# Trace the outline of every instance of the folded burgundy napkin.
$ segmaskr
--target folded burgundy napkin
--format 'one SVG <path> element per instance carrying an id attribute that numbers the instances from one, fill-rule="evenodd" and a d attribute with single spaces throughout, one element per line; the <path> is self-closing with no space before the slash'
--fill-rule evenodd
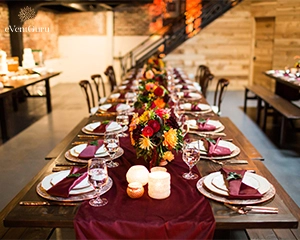
<path id="1" fill-rule="evenodd" d="M 117 103 L 117 105 L 112 105 L 109 109 L 108 107 L 107 112 L 116 112 L 118 105 Z"/>
<path id="2" fill-rule="evenodd" d="M 220 137 L 216 139 L 210 138 L 202 138 L 202 140 L 204 144 L 204 146 L 208 153 L 207 155 L 210 156 L 214 157 L 227 156 L 231 154 L 232 152 L 229 148 L 221 146 L 218 145 L 218 144 L 221 139 Z"/>
<path id="3" fill-rule="evenodd" d="M 79 154 L 78 158 L 83 159 L 88 159 L 93 158 L 98 149 L 103 145 L 103 140 L 99 139 L 101 140 L 95 141 L 90 142 L 84 150 Z"/>
<path id="4" fill-rule="evenodd" d="M 201 108 L 197 105 L 199 104 L 192 104 L 191 107 L 191 111 L 201 111 Z"/>
<path id="5" fill-rule="evenodd" d="M 105 121 L 101 122 L 101 123 L 98 127 L 93 130 L 94 133 L 105 133 L 106 131 L 107 126 L 109 125 L 110 121 Z"/>
<path id="6" fill-rule="evenodd" d="M 209 118 L 207 119 L 198 119 L 197 122 L 198 130 L 205 131 L 214 131 L 216 128 L 216 126 L 212 125 L 207 123 L 209 119 Z"/>
<path id="7" fill-rule="evenodd" d="M 231 170 L 223 168 L 222 167 L 221 172 L 224 178 L 224 180 L 229 192 L 229 198 L 232 199 L 257 199 L 262 197 L 262 194 L 258 192 L 258 190 L 251 187 L 242 182 L 246 170 Z"/>
<path id="8" fill-rule="evenodd" d="M 74 167 L 72 167 L 72 168 L 69 175 L 53 186 L 49 189 L 48 188 L 47 193 L 53 196 L 63 197 L 65 198 L 69 197 L 69 194 L 72 189 L 84 179 L 87 175 L 87 167 L 79 168 L 81 167 L 76 166 Z"/>

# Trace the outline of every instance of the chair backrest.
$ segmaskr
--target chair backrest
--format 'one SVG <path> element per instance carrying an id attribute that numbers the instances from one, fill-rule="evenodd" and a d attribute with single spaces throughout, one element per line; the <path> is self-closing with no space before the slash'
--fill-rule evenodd
<path id="1" fill-rule="evenodd" d="M 218 115 L 221 111 L 221 105 L 224 95 L 226 89 L 229 84 L 230 83 L 228 79 L 222 78 L 220 79 L 219 79 L 217 83 L 215 92 L 214 97 L 214 105 L 218 107 Z"/>
<path id="2" fill-rule="evenodd" d="M 209 84 L 214 77 L 214 76 L 210 71 L 208 67 L 204 65 L 200 65 L 197 69 L 196 76 L 196 80 L 199 84 L 201 87 L 201 91 L 203 96 L 206 98 L 206 95 Z"/>
<path id="3" fill-rule="evenodd" d="M 79 83 L 80 86 L 83 91 L 86 98 L 87 103 L 88 107 L 88 112 L 91 113 L 91 111 L 92 107 L 96 107 L 94 95 L 91 84 L 90 83 L 88 80 L 81 80 Z"/>
<path id="4" fill-rule="evenodd" d="M 101 74 L 94 74 L 90 76 L 92 77 L 91 78 L 94 83 L 95 89 L 97 94 L 98 100 L 99 102 L 101 98 L 102 97 L 106 97 L 106 92 L 104 82 L 102 77 Z M 100 94 L 100 90 L 102 89 L 102 95 Z M 101 86 L 101 89 L 100 88 Z"/>
<path id="5" fill-rule="evenodd" d="M 117 85 L 117 83 L 116 78 L 114 70 L 112 66 L 108 66 L 104 73 L 108 78 L 111 88 L 112 89 L 110 89 L 112 93 L 114 89 Z"/>

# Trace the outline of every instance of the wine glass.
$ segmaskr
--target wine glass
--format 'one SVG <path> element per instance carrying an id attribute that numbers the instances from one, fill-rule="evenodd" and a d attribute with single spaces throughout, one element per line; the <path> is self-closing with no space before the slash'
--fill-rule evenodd
<path id="1" fill-rule="evenodd" d="M 184 179 L 190 180 L 197 179 L 198 177 L 198 175 L 194 173 L 192 173 L 192 169 L 197 163 L 200 159 L 200 141 L 196 139 L 192 138 L 190 138 L 184 140 L 182 152 L 183 152 L 182 157 L 184 162 L 188 165 L 189 169 L 189 172 L 182 175 Z"/>
<path id="2" fill-rule="evenodd" d="M 107 163 L 107 167 L 111 168 L 118 167 L 119 165 L 119 163 L 113 162 L 113 160 L 119 148 L 119 133 L 117 132 L 105 132 L 104 139 L 104 145 L 109 155 L 110 159 Z"/>
<path id="3" fill-rule="evenodd" d="M 94 207 L 98 207 L 106 205 L 109 201 L 105 198 L 101 198 L 101 194 L 102 188 L 108 181 L 108 173 L 107 169 L 106 160 L 102 158 L 93 158 L 88 161 L 88 179 L 91 184 L 94 188 L 96 192 L 96 198 L 89 201 L 89 204 Z"/>
<path id="4" fill-rule="evenodd" d="M 136 93 L 134 92 L 129 92 L 125 94 L 126 102 L 126 104 L 130 106 L 130 108 L 128 110 L 127 114 L 129 115 L 130 110 L 133 108 L 134 104 L 135 103 L 137 99 L 136 97 Z"/>
<path id="5" fill-rule="evenodd" d="M 121 112 L 121 113 L 117 115 L 116 120 L 116 122 L 120 124 L 122 127 L 122 133 L 119 134 L 119 137 L 126 137 L 129 135 L 124 132 L 125 125 L 126 127 L 129 123 L 129 119 L 128 115 L 124 112 Z"/>
<path id="6" fill-rule="evenodd" d="M 179 101 L 177 103 L 174 107 L 174 114 L 177 120 L 179 126 L 182 126 L 183 122 L 183 116 L 185 112 L 185 110 L 183 109 L 181 105 L 185 102 L 184 101 L 179 99 Z"/>

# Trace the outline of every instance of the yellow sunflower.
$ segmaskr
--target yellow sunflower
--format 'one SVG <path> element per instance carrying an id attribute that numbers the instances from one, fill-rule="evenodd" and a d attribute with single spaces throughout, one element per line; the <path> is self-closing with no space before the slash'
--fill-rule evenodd
<path id="1" fill-rule="evenodd" d="M 167 147 L 169 148 L 167 149 L 174 149 L 177 144 L 177 139 L 178 141 L 177 134 L 177 130 L 172 128 L 170 128 L 169 131 L 165 132 L 164 133 L 164 138 L 163 145 Z"/>
<path id="2" fill-rule="evenodd" d="M 149 119 L 149 111 L 144 111 L 144 112 L 139 118 L 140 122 L 142 122 L 143 123 L 148 121 Z"/>

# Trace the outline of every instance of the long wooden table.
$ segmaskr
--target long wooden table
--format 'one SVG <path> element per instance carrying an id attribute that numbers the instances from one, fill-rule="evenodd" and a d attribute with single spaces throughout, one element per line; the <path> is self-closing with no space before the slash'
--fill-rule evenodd
<path id="1" fill-rule="evenodd" d="M 234 143 L 241 149 L 241 153 L 234 159 L 244 159 L 248 160 L 248 165 L 228 165 L 228 167 L 235 169 L 250 169 L 261 175 L 266 177 L 275 188 L 279 190 L 276 194 L 274 198 L 260 205 L 270 206 L 279 208 L 279 214 L 255 214 L 241 215 L 234 213 L 219 202 L 213 200 L 209 200 L 211 205 L 216 222 L 216 229 L 233 229 L 266 228 L 297 228 L 298 224 L 297 218 L 293 215 L 292 210 L 288 208 L 293 201 L 260 160 L 251 160 L 262 158 L 259 153 L 233 123 L 229 118 L 219 118 L 225 128 L 224 132 L 227 134 L 227 138 L 232 138 Z M 7 227 L 34 227 L 57 228 L 73 228 L 73 220 L 79 206 L 36 206 L 26 207 L 18 205 L 19 201 L 40 201 L 45 200 L 36 194 L 36 186 L 46 176 L 52 173 L 53 169 L 58 166 L 71 164 L 64 157 L 65 152 L 72 147 L 72 142 L 79 141 L 77 134 L 82 134 L 81 130 L 86 124 L 96 120 L 101 120 L 101 117 L 94 116 L 80 122 L 72 132 L 73 134 L 76 132 L 71 142 L 69 136 L 58 147 L 62 150 L 57 157 L 49 161 L 45 167 L 40 172 L 12 201 L 9 212 L 4 219 L 4 225 Z M 221 166 L 208 160 L 202 160 L 197 166 L 202 176 L 205 176 L 214 171 L 220 170 Z"/>
<path id="2" fill-rule="evenodd" d="M 275 86 L 275 93 L 280 96 L 290 101 L 295 100 L 299 100 L 300 98 L 300 81 L 296 79 L 292 81 L 286 76 L 279 75 L 276 73 L 270 73 L 270 71 L 267 71 L 263 73 L 272 79 L 273 79 L 276 81 Z"/>
<path id="3" fill-rule="evenodd" d="M 40 95 L 29 96 L 32 97 L 45 97 L 46 99 L 47 112 L 50 113 L 52 110 L 51 100 L 50 79 L 51 78 L 60 74 L 60 72 L 52 72 L 54 73 L 49 73 L 38 76 L 40 77 L 18 80 L 8 80 L 4 85 L 9 87 L 7 87 L 0 89 L 0 124 L 1 128 L 2 138 L 5 141 L 9 139 L 8 133 L 7 130 L 7 122 L 5 106 L 6 106 L 5 101 L 6 98 L 11 96 L 21 90 L 25 89 L 29 86 L 34 85 L 40 82 L 45 82 L 45 95 L 40 96 Z"/>

